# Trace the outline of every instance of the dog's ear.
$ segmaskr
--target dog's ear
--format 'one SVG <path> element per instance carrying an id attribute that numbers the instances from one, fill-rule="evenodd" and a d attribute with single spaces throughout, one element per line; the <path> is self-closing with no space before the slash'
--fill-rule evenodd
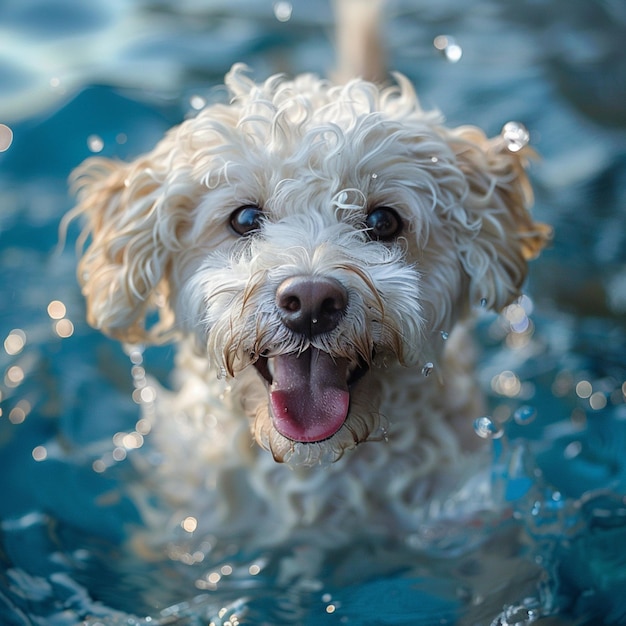
<path id="1" fill-rule="evenodd" d="M 158 161 L 145 157 L 129 164 L 102 158 L 87 159 L 72 175 L 73 188 L 78 198 L 78 204 L 69 216 L 85 218 L 85 224 L 79 243 L 83 251 L 78 267 L 78 279 L 86 298 L 88 323 L 120 341 L 132 343 L 161 341 L 173 325 L 173 317 L 167 305 L 169 260 L 177 226 L 172 224 L 171 213 L 166 205 L 170 200 L 163 187 L 166 174 L 163 167 L 159 172 Z M 158 309 L 158 320 L 148 329 L 145 318 L 151 309 Z"/>
<path id="2" fill-rule="evenodd" d="M 537 256 L 551 237 L 551 230 L 548 226 L 534 221 L 529 211 L 534 196 L 525 170 L 535 151 L 526 146 L 507 143 L 502 135 L 489 140 L 479 128 L 467 126 L 448 131 L 447 141 L 456 156 L 457 164 L 467 182 L 467 191 L 462 201 L 467 221 L 458 233 L 456 243 L 463 268 L 469 279 L 469 300 L 471 305 L 479 304 L 498 311 L 518 297 L 527 273 L 527 262 Z"/>

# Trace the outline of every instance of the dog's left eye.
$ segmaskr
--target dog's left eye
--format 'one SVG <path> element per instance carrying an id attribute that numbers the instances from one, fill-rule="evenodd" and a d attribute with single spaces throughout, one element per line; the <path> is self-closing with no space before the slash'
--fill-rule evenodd
<path id="1" fill-rule="evenodd" d="M 263 216 L 263 212 L 259 207 L 252 205 L 247 205 L 237 209 L 230 215 L 230 225 L 236 233 L 242 236 L 246 236 L 252 234 L 260 229 Z"/>
<path id="2" fill-rule="evenodd" d="M 369 236 L 373 239 L 384 241 L 389 241 L 398 235 L 401 231 L 403 226 L 402 221 L 394 209 L 387 207 L 378 207 L 369 213 L 365 221 L 368 231 Z"/>

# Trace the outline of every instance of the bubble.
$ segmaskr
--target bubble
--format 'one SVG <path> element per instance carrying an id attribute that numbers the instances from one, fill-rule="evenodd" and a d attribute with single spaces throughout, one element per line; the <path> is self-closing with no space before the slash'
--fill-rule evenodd
<path id="1" fill-rule="evenodd" d="M 474 422 L 474 430 L 478 436 L 484 439 L 498 439 L 503 436 L 504 432 L 489 416 L 478 417 Z"/>
<path id="2" fill-rule="evenodd" d="M 480 305 L 482 308 L 486 308 L 488 303 L 487 299 L 486 298 L 482 298 L 480 301 Z"/>
<path id="3" fill-rule="evenodd" d="M 8 126 L 4 124 L 0 124 L 0 152 L 4 152 L 8 150 L 12 144 L 13 138 L 13 131 Z"/>
<path id="4" fill-rule="evenodd" d="M 434 368 L 434 364 L 432 362 L 428 362 L 423 366 L 422 370 L 422 374 L 426 377 L 428 377 L 432 372 Z"/>
<path id="5" fill-rule="evenodd" d="M 292 3 L 284 0 L 282 0 L 274 3 L 273 8 L 274 14 L 277 20 L 281 22 L 286 22 L 290 20 L 292 15 L 293 8 Z"/>
<path id="6" fill-rule="evenodd" d="M 511 152 L 518 152 L 528 145 L 530 138 L 530 134 L 524 125 L 518 122 L 511 121 L 505 124 L 501 131 L 501 135 L 505 142 L 507 149 Z"/>
<path id="7" fill-rule="evenodd" d="M 449 337 L 449 333 L 445 331 L 441 331 L 441 337 L 444 341 L 448 339 Z"/>
<path id="8" fill-rule="evenodd" d="M 461 47 L 452 36 L 444 35 L 438 35 L 433 42 L 434 47 L 450 62 L 455 63 L 461 59 L 463 52 Z"/>
<path id="9" fill-rule="evenodd" d="M 534 407 L 527 405 L 520 407 L 514 412 L 513 417 L 514 421 L 519 425 L 526 425 L 532 423 L 536 419 L 537 415 L 537 411 Z"/>

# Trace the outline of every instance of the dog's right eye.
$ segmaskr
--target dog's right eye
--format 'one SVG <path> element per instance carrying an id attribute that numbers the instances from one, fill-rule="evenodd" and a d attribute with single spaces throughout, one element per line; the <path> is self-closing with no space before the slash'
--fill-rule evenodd
<path id="1" fill-rule="evenodd" d="M 230 224 L 232 228 L 238 235 L 245 236 L 249 235 L 259 230 L 261 226 L 261 222 L 263 218 L 263 212 L 259 207 L 252 205 L 246 205 L 235 210 L 230 217 Z"/>

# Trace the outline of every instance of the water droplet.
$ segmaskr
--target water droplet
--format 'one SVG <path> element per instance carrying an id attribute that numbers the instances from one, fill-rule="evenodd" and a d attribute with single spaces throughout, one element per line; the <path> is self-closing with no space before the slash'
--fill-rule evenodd
<path id="1" fill-rule="evenodd" d="M 198 111 L 202 109 L 206 106 L 206 99 L 199 95 L 193 95 L 190 99 L 190 104 L 193 109 Z"/>
<path id="2" fill-rule="evenodd" d="M 422 370 L 422 374 L 426 377 L 428 377 L 432 372 L 434 368 L 434 364 L 432 362 L 428 362 L 423 366 Z"/>
<path id="3" fill-rule="evenodd" d="M 565 448 L 563 452 L 563 456 L 568 460 L 574 459 L 581 454 L 583 447 L 581 441 L 571 441 Z"/>
<path id="4" fill-rule="evenodd" d="M 32 451 L 32 456 L 34 460 L 39 462 L 46 460 L 48 454 L 47 449 L 43 446 L 40 445 L 35 447 Z"/>
<path id="5" fill-rule="evenodd" d="M 54 300 L 49 303 L 47 308 L 47 312 L 50 318 L 57 320 L 62 319 L 66 314 L 66 307 L 63 302 L 58 300 Z"/>
<path id="6" fill-rule="evenodd" d="M 181 522 L 181 526 L 185 531 L 189 533 L 193 533 L 197 529 L 198 523 L 196 518 L 192 516 L 188 516 Z"/>
<path id="7" fill-rule="evenodd" d="M 26 344 L 26 333 L 21 329 L 14 329 L 8 335 L 4 342 L 4 348 L 7 354 L 12 355 L 16 355 L 20 353 L 23 349 Z"/>
<path id="8" fill-rule="evenodd" d="M 87 143 L 88 147 L 91 152 L 98 153 L 102 151 L 104 147 L 104 143 L 101 137 L 97 135 L 90 135 L 87 139 Z"/>
<path id="9" fill-rule="evenodd" d="M 376 179 L 378 178 L 378 174 L 374 173 L 372 175 L 371 173 L 371 177 L 372 179 Z"/>
<path id="10" fill-rule="evenodd" d="M 537 411 L 534 407 L 527 405 L 520 407 L 514 412 L 513 418 L 515 422 L 519 425 L 526 425 L 532 423 L 536 419 L 537 415 Z"/>
<path id="11" fill-rule="evenodd" d="M 488 303 L 487 299 L 486 298 L 482 298 L 480 301 L 480 305 L 482 308 L 486 308 Z"/>
<path id="12" fill-rule="evenodd" d="M 524 125 L 518 122 L 511 121 L 505 124 L 501 132 L 501 135 L 505 142 L 507 149 L 511 152 L 518 152 L 528 145 L 530 138 L 530 134 Z"/>
<path id="13" fill-rule="evenodd" d="M 441 331 L 441 336 L 444 341 L 448 339 L 449 337 L 449 333 L 445 331 Z"/>
<path id="14" fill-rule="evenodd" d="M 60 338 L 68 338 L 72 336 L 74 332 L 74 326 L 72 322 L 68 319 L 59 319 L 54 325 L 54 330 Z"/>
<path id="15" fill-rule="evenodd" d="M 293 8 L 292 3 L 284 0 L 280 0 L 282 1 L 275 2 L 273 6 L 274 14 L 277 20 L 282 22 L 286 22 L 290 20 L 292 15 Z"/>
<path id="16" fill-rule="evenodd" d="M 521 605 L 511 605 L 505 608 L 504 610 L 493 624 L 497 626 L 528 626 L 541 617 L 541 612 L 538 608 L 538 604 L 536 600 L 529 598 Z"/>
<path id="17" fill-rule="evenodd" d="M 474 422 L 474 430 L 478 436 L 484 439 L 498 439 L 503 436 L 504 431 L 488 416 L 478 417 Z"/>
<path id="18" fill-rule="evenodd" d="M 578 382 L 575 388 L 576 393 L 580 398 L 584 399 L 589 398 L 592 394 L 593 389 L 591 384 L 588 380 L 583 380 Z"/>
<path id="19" fill-rule="evenodd" d="M 590 396 L 589 401 L 590 405 L 593 410 L 601 410 L 605 408 L 607 404 L 607 397 L 603 392 L 599 391 L 594 393 Z"/>
<path id="20" fill-rule="evenodd" d="M 436 49 L 441 52 L 446 59 L 451 62 L 454 63 L 458 62 L 461 58 L 463 53 L 461 46 L 456 41 L 453 37 L 446 35 L 440 35 L 434 38 L 433 44 Z"/>
<path id="21" fill-rule="evenodd" d="M 13 139 L 13 131 L 9 127 L 4 124 L 0 124 L 0 152 L 4 152 L 8 150 L 12 143 Z"/>

